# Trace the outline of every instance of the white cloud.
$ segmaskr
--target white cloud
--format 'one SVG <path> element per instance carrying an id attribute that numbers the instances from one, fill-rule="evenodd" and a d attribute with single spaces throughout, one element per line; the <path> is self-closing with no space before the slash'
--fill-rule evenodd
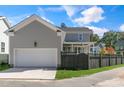
<path id="1" fill-rule="evenodd" d="M 52 24 L 54 24 L 54 22 L 53 22 L 47 18 L 46 19 L 45 10 L 43 8 L 39 7 L 38 7 L 37 11 L 38 15 L 41 15 L 39 16 L 48 22 Z"/>
<path id="2" fill-rule="evenodd" d="M 57 6 L 55 7 L 48 7 L 46 8 L 38 7 L 38 11 L 42 12 L 46 12 L 44 11 L 49 12 L 59 12 L 64 11 L 64 8 L 61 6 Z"/>
<path id="3" fill-rule="evenodd" d="M 96 27 L 94 26 L 87 26 L 88 28 L 93 30 L 94 34 L 98 34 L 101 38 L 102 37 L 104 33 L 109 31 L 109 29 Z"/>
<path id="4" fill-rule="evenodd" d="M 64 11 L 64 8 L 61 6 L 57 7 L 52 7 L 44 8 L 45 12 L 46 11 L 59 12 Z"/>
<path id="5" fill-rule="evenodd" d="M 124 24 L 122 24 L 119 28 L 120 31 L 124 31 Z"/>
<path id="6" fill-rule="evenodd" d="M 30 17 L 28 16 L 32 14 L 24 14 L 22 15 L 12 16 L 8 17 L 8 19 L 11 25 L 14 25 L 18 23 L 28 17 Z"/>
<path id="7" fill-rule="evenodd" d="M 45 16 L 45 12 L 43 8 L 39 7 L 37 9 L 37 13 L 42 16 Z"/>
<path id="8" fill-rule="evenodd" d="M 65 11 L 70 18 L 75 15 L 79 12 L 88 8 L 92 6 L 86 5 L 64 5 L 62 6 Z"/>
<path id="9" fill-rule="evenodd" d="M 80 25 L 87 24 L 89 24 L 93 22 L 97 23 L 98 22 L 104 19 L 105 18 L 101 15 L 105 12 L 104 11 L 101 7 L 94 6 L 92 7 L 87 9 L 81 12 L 82 17 L 80 17 L 73 20 Z"/>
<path id="10" fill-rule="evenodd" d="M 65 10 L 68 16 L 71 17 L 75 14 L 76 10 L 75 12 L 75 7 L 71 6 L 64 5 L 63 7 Z"/>
<path id="11" fill-rule="evenodd" d="M 20 15 L 8 17 L 8 20 L 12 26 L 15 25 L 28 17 L 32 15 L 30 14 L 23 14 L 25 15 Z M 40 17 L 42 18 L 48 22 L 52 24 L 54 24 L 54 22 L 53 22 L 47 18 L 43 16 Z"/>
<path id="12" fill-rule="evenodd" d="M 98 34 L 101 38 L 105 32 L 109 31 L 109 29 L 96 27 L 94 26 L 89 26 L 87 25 L 93 22 L 97 23 L 98 22 L 104 19 L 104 17 L 102 16 L 104 12 L 104 11 L 101 7 L 93 6 L 63 6 L 67 14 L 73 23 L 75 23 L 75 25 L 81 26 L 85 26 L 93 30 L 94 34 Z M 75 15 L 79 14 L 78 13 L 82 16 L 77 18 L 76 17 Z M 75 20 L 74 17 L 73 16 L 75 16 Z"/>

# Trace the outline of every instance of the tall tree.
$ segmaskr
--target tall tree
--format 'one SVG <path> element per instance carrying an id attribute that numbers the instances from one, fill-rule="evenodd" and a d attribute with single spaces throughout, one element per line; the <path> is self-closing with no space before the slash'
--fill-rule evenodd
<path id="1" fill-rule="evenodd" d="M 97 34 L 93 34 L 91 37 L 91 41 L 94 42 L 96 42 L 100 40 L 98 35 Z"/>
<path id="2" fill-rule="evenodd" d="M 109 31 L 109 32 L 104 33 L 103 38 L 101 38 L 101 40 L 99 42 L 105 43 L 106 46 L 110 46 L 114 47 L 114 45 L 120 38 L 120 37 L 119 33 L 113 31 Z"/>

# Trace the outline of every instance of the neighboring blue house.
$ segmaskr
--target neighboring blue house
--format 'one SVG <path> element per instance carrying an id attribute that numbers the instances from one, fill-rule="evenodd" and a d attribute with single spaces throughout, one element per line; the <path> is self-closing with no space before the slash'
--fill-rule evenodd
<path id="1" fill-rule="evenodd" d="M 105 44 L 104 43 L 100 43 L 96 45 L 93 46 L 95 47 L 92 47 L 92 49 L 91 53 L 95 54 L 99 54 L 101 50 L 101 49 L 105 47 Z"/>

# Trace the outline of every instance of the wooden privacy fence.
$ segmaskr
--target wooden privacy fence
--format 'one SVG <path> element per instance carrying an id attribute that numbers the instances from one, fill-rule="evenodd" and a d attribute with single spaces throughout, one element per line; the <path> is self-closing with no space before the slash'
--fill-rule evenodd
<path id="1" fill-rule="evenodd" d="M 86 54 L 82 54 L 70 53 L 62 53 L 61 56 L 61 68 L 66 69 L 88 69 L 88 56 Z"/>
<path id="2" fill-rule="evenodd" d="M 61 56 L 61 68 L 66 69 L 87 69 L 98 68 L 102 67 L 115 65 L 120 64 L 124 64 L 124 56 L 120 55 L 101 55 L 97 54 L 97 55 L 92 54 L 88 54 L 80 53 L 82 54 L 70 53 L 62 53 Z"/>
<path id="3" fill-rule="evenodd" d="M 89 57 L 89 68 L 96 68 L 108 66 L 116 65 L 120 64 L 124 64 L 124 56 L 120 55 L 94 55 L 90 54 L 88 55 Z"/>
<path id="4" fill-rule="evenodd" d="M 9 55 L 7 54 L 0 54 L 0 64 L 3 63 L 8 63 L 9 57 Z"/>

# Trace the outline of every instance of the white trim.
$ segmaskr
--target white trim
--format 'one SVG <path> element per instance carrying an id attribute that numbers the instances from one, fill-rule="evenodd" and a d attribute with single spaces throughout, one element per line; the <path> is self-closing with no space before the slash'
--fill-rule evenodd
<path id="1" fill-rule="evenodd" d="M 79 33 L 83 33 L 86 34 L 84 33 L 88 34 L 87 33 L 91 34 L 92 32 L 81 30 L 83 31 L 77 31 L 73 30 L 75 31 L 66 31 L 67 34 L 76 33 L 76 34 Z"/>
<path id="2" fill-rule="evenodd" d="M 8 36 L 14 36 L 14 32 L 10 32 L 9 31 Z"/>
<path id="3" fill-rule="evenodd" d="M 64 44 L 94 44 L 96 42 L 64 42 Z"/>
<path id="4" fill-rule="evenodd" d="M 12 27 L 11 26 L 9 22 L 6 17 L 2 16 L 1 18 L 0 16 L 0 20 L 3 20 L 7 27 L 8 28 Z"/>
<path id="5" fill-rule="evenodd" d="M 15 68 L 16 64 L 15 66 L 16 61 L 15 63 L 15 58 L 16 50 L 20 50 L 20 49 L 24 50 L 25 49 L 25 50 L 30 49 L 28 50 L 35 49 L 55 49 L 56 51 L 56 59 L 57 57 L 56 62 L 56 68 L 58 65 L 58 49 L 57 48 L 14 48 L 13 51 L 13 65 Z"/>

